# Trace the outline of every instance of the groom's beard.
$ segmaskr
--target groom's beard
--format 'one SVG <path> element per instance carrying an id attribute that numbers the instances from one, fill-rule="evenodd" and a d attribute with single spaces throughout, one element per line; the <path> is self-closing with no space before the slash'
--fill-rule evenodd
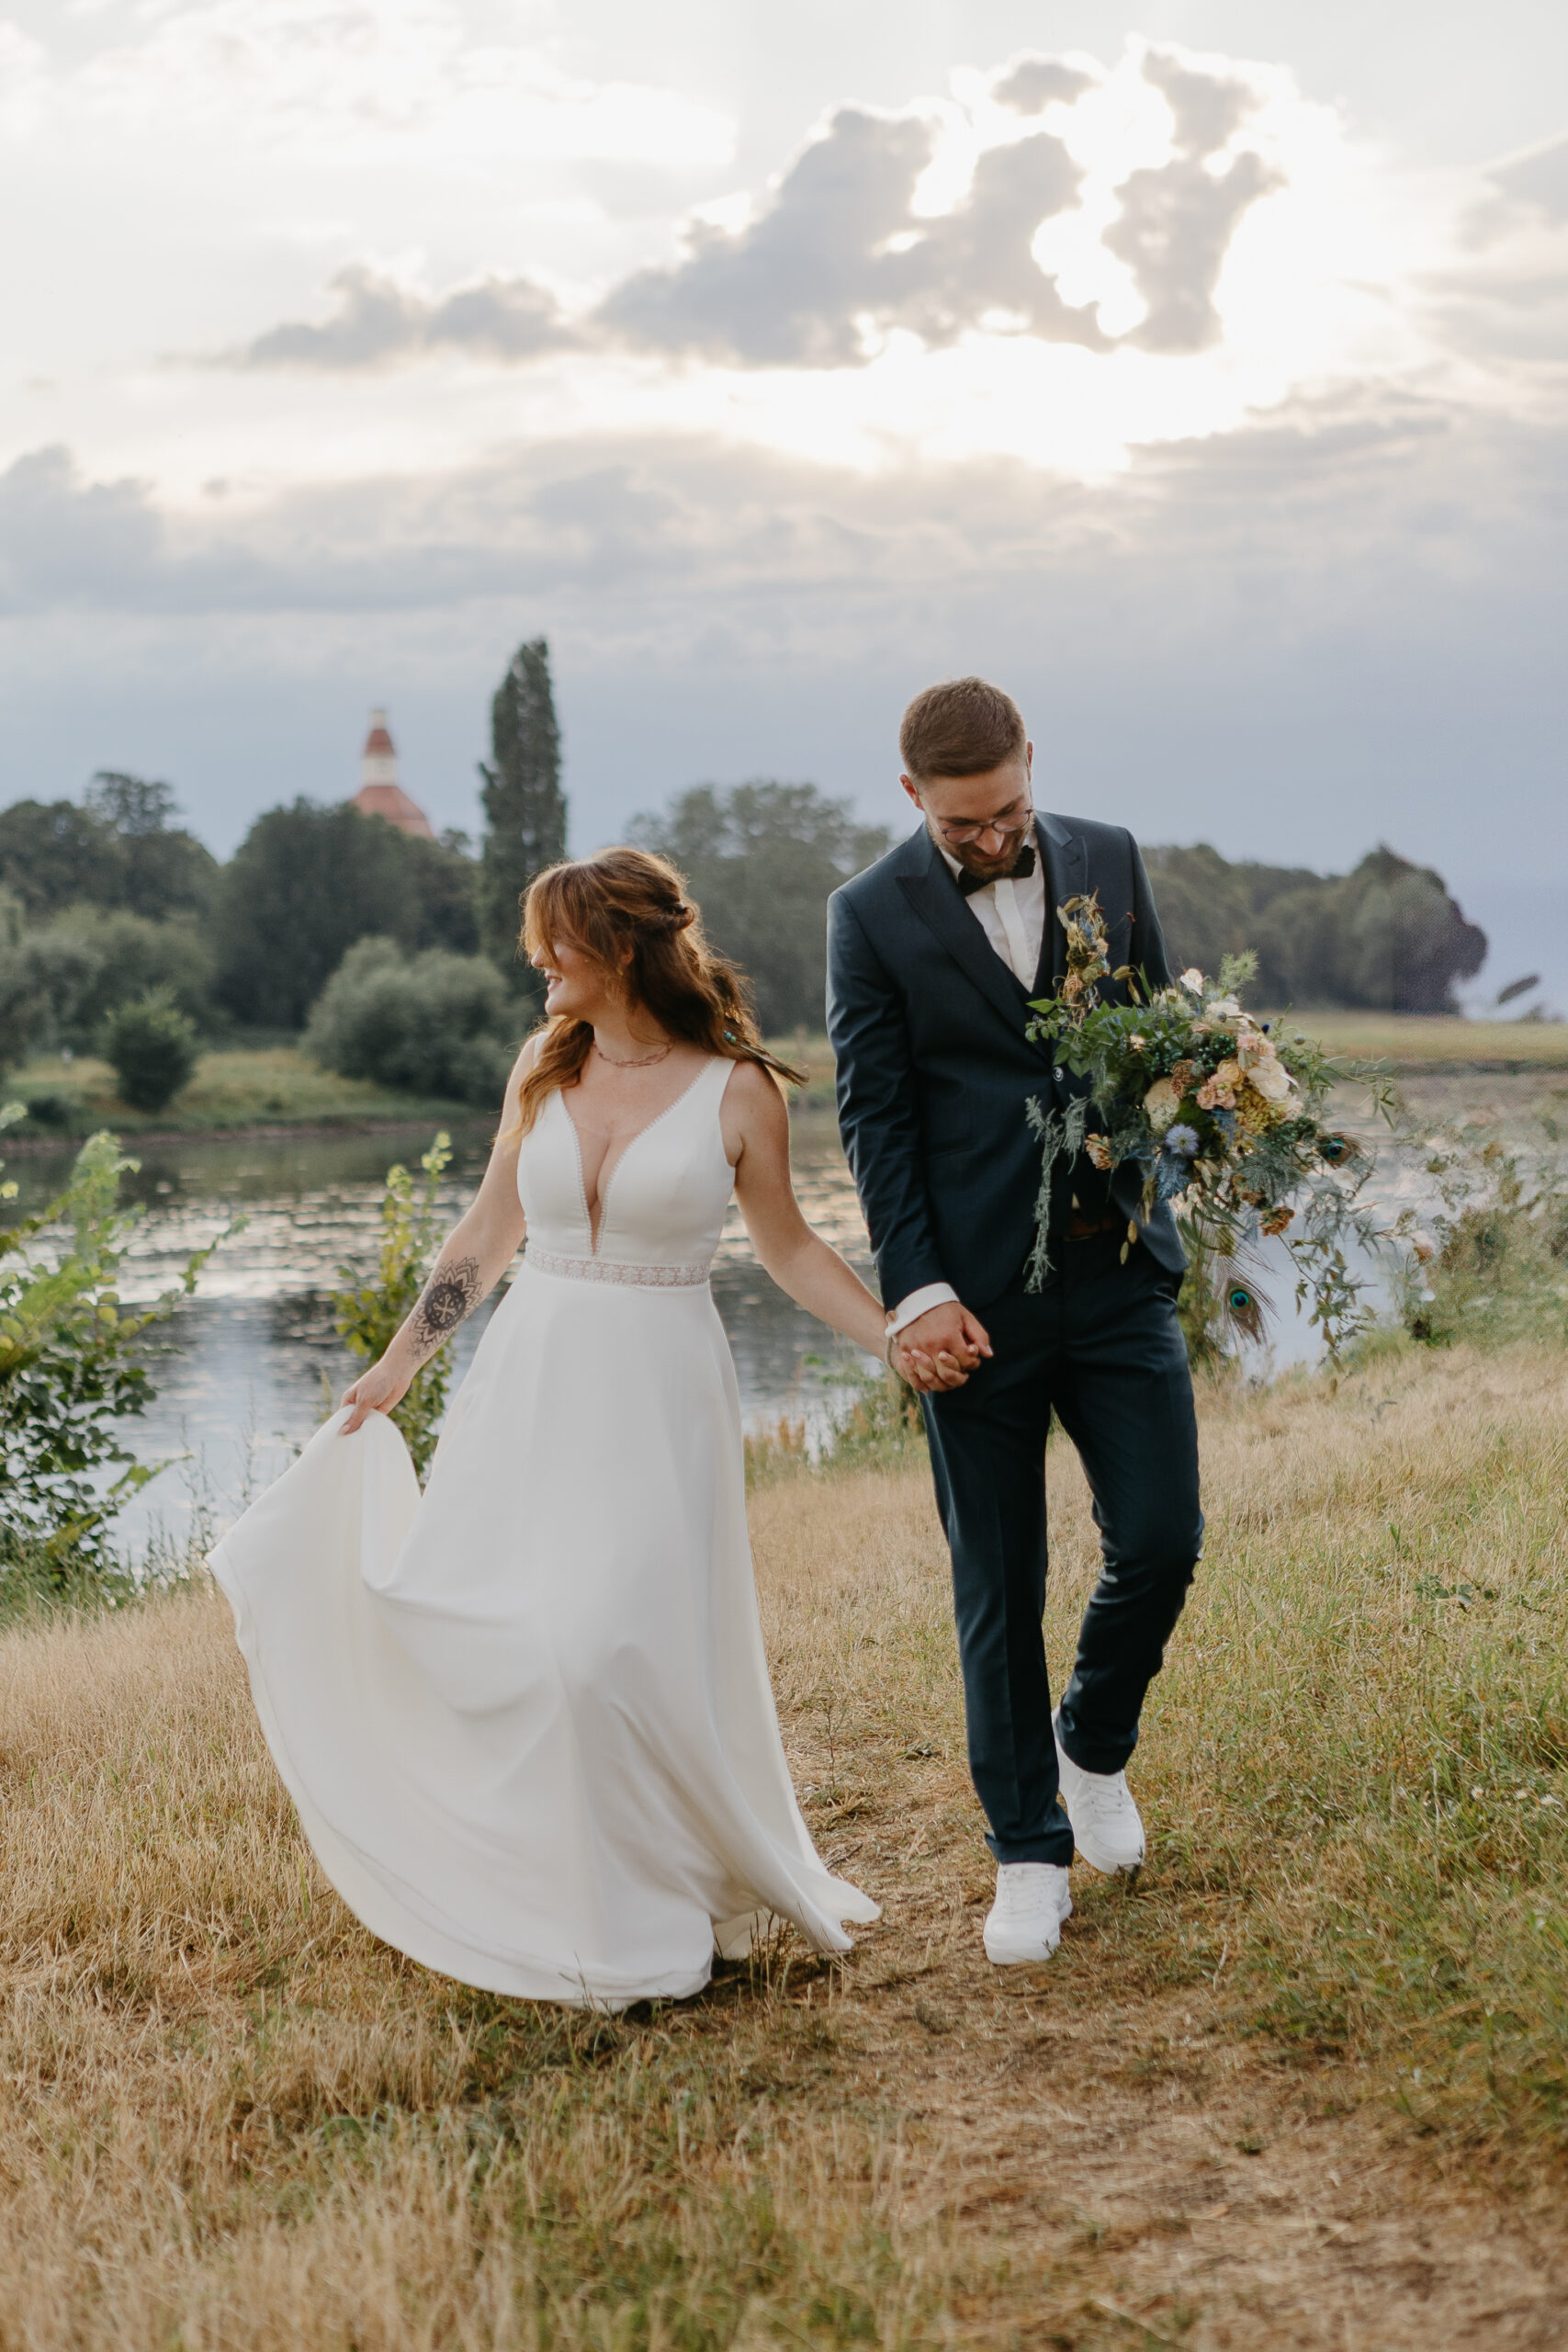
<path id="1" fill-rule="evenodd" d="M 939 844 L 964 870 L 987 883 L 1008 876 L 1017 862 L 1021 848 L 1030 836 L 1032 822 L 1032 819 L 1015 832 L 1006 837 L 1002 853 L 994 856 L 985 857 L 974 844 L 957 845 L 943 842 L 937 836 Z"/>

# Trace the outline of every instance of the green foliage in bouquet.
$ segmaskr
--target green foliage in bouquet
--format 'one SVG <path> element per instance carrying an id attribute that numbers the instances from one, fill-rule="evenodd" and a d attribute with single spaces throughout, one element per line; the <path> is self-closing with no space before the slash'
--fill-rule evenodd
<path id="1" fill-rule="evenodd" d="M 1067 970 L 1057 997 L 1036 1002 L 1029 1035 L 1052 1046 L 1056 1066 L 1087 1084 L 1063 1108 L 1047 1111 L 1033 1098 L 1027 1114 L 1044 1152 L 1030 1281 L 1037 1288 L 1050 1271 L 1047 1227 L 1055 1170 L 1083 1154 L 1107 1173 L 1130 1164 L 1139 1171 L 1141 1218 L 1168 1202 L 1222 1284 L 1230 1327 L 1254 1338 L 1261 1336 L 1264 1302 L 1248 1271 L 1248 1253 L 1262 1237 L 1281 1237 L 1295 1263 L 1298 1295 L 1336 1359 L 1362 1321 L 1361 1286 L 1345 1253 L 1351 1239 L 1373 1249 L 1382 1237 L 1359 1198 L 1373 1164 L 1369 1150 L 1328 1119 L 1328 1099 L 1335 1086 L 1354 1077 L 1371 1084 L 1376 1112 L 1389 1116 L 1393 1091 L 1376 1073 L 1351 1070 L 1297 1033 L 1253 1020 L 1238 1001 L 1256 967 L 1251 955 L 1226 956 L 1216 983 L 1192 969 L 1166 989 L 1150 990 L 1126 967 L 1111 974 L 1101 910 L 1093 896 L 1068 901 L 1058 912 L 1067 934 Z M 1125 986 L 1129 1002 L 1101 1003 L 1099 984 L 1107 977 Z M 1138 1238 L 1138 1224 L 1130 1222 L 1122 1256 Z"/>
<path id="2" fill-rule="evenodd" d="M 369 1364 L 378 1361 L 419 1298 L 441 1238 L 438 1195 L 442 1178 L 452 1157 L 450 1136 L 442 1130 L 419 1162 L 424 1180 L 417 1193 L 412 1175 L 400 1164 L 388 1171 L 381 1212 L 382 1233 L 376 1281 L 361 1283 L 353 1265 L 339 1266 L 341 1288 L 331 1294 L 336 1329 L 353 1353 Z M 390 1417 L 402 1434 L 422 1484 L 433 1459 L 451 1378 L 450 1351 L 444 1346 L 423 1366 Z"/>
<path id="3" fill-rule="evenodd" d="M 142 1412 L 154 1393 L 141 1357 L 142 1336 L 189 1294 L 214 1245 L 191 1254 L 179 1282 L 142 1311 L 127 1313 L 118 1298 L 118 1268 L 142 1209 L 118 1205 L 119 1178 L 139 1164 L 121 1156 L 115 1136 L 104 1131 L 83 1144 L 65 1191 L 39 1212 L 0 1232 L 0 1553 L 17 1547 L 41 1552 L 63 1581 L 74 1570 L 108 1568 L 107 1527 L 120 1506 L 156 1473 L 136 1460 L 115 1424 Z M 0 1108 L 0 1129 L 23 1116 L 23 1105 Z M 119 1475 L 102 1487 L 96 1474 L 119 1464 Z M 16 1186 L 0 1185 L 0 1197 L 14 1197 Z M 28 1246 L 48 1233 L 41 1251 Z"/>

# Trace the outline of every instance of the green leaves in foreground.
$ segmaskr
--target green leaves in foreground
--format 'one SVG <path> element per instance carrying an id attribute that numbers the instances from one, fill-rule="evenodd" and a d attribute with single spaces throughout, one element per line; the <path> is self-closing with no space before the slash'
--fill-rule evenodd
<path id="1" fill-rule="evenodd" d="M 0 1232 L 0 1545 L 43 1551 L 63 1576 L 67 1563 L 107 1566 L 107 1528 L 121 1505 L 156 1473 L 137 1460 L 116 1423 L 141 1413 L 154 1393 L 141 1358 L 141 1336 L 191 1293 L 214 1244 L 191 1255 L 177 1283 L 141 1312 L 125 1312 L 118 1294 L 119 1266 L 142 1210 L 118 1205 L 119 1178 L 139 1164 L 121 1156 L 115 1136 L 102 1131 L 82 1146 L 66 1190 L 39 1212 Z M 24 1115 L 21 1105 L 0 1108 L 0 1129 Z M 98 1474 L 117 1464 L 120 1474 L 105 1484 Z"/>
<path id="2" fill-rule="evenodd" d="M 416 1303 L 441 1238 L 438 1196 L 442 1178 L 452 1157 L 450 1136 L 442 1130 L 420 1161 L 424 1182 L 417 1190 L 410 1171 L 400 1164 L 389 1170 L 381 1211 L 382 1234 L 375 1281 L 362 1283 L 351 1265 L 339 1266 L 341 1287 L 331 1295 L 336 1329 L 352 1352 L 368 1365 L 378 1361 Z M 422 1483 L 428 1472 L 446 1401 L 452 1371 L 450 1350 L 443 1346 L 421 1370 L 390 1417 L 402 1434 Z"/>

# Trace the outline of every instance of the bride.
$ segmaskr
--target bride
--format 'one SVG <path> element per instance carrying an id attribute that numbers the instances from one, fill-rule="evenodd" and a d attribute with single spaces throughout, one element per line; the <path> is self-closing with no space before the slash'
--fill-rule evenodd
<path id="1" fill-rule="evenodd" d="M 692 1994 L 708 1980 L 714 1951 L 740 1957 L 772 1917 L 792 1920 L 819 1951 L 847 1950 L 843 1922 L 874 1919 L 876 1905 L 822 1866 L 796 1804 L 779 1734 L 752 1586 L 736 1374 L 706 1278 L 732 1190 L 763 1267 L 795 1300 L 874 1354 L 885 1350 L 884 1312 L 847 1263 L 805 1224 L 790 1185 L 787 1108 L 730 968 L 709 950 L 674 869 L 642 851 L 621 847 L 547 871 L 527 892 L 524 943 L 547 981 L 545 1023 L 525 1044 L 507 1086 L 507 1112 L 477 1197 L 447 1238 L 413 1313 L 288 1471 L 214 1551 L 268 1745 L 326 1875 L 367 1928 L 414 1960 L 479 1987 L 524 1997 L 607 2007 Z M 496 1284 L 526 1234 L 526 1253 L 451 1408 L 423 1497 L 390 1413 L 419 1368 Z"/>

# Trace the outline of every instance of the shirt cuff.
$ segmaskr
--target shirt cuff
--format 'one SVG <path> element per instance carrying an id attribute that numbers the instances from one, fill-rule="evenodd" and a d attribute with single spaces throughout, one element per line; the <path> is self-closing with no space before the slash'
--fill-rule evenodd
<path id="1" fill-rule="evenodd" d="M 887 1318 L 887 1329 L 890 1337 L 895 1336 L 908 1325 L 931 1308 L 944 1303 L 957 1303 L 959 1294 L 947 1283 L 936 1283 L 921 1287 L 905 1297 Z"/>

